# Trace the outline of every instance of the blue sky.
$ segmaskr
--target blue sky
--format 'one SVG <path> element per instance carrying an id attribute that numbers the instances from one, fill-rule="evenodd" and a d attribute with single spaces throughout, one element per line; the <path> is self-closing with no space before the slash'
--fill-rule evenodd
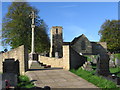
<path id="1" fill-rule="evenodd" d="M 63 28 L 63 35 L 64 41 L 71 41 L 76 37 L 82 34 L 85 34 L 91 42 L 92 41 L 99 41 L 100 37 L 98 34 L 99 29 L 100 31 L 100 27 L 107 19 L 114 20 L 112 19 L 117 20 L 118 18 L 118 3 L 116 2 L 31 2 L 29 3 L 32 7 L 33 6 L 39 10 L 40 10 L 39 15 L 45 21 L 49 28 L 48 33 L 50 32 L 50 28 L 53 26 L 62 26 Z M 7 12 L 7 10 L 9 6 L 11 3 L 3 2 L 2 5 L 2 18 Z M 0 52 L 2 48 L 0 46 Z"/>

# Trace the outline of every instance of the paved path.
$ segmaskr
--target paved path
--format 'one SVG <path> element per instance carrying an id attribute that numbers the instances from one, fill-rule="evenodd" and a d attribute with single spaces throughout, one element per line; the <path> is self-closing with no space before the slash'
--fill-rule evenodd
<path id="1" fill-rule="evenodd" d="M 26 72 L 26 76 L 27 75 L 33 80 L 38 80 L 36 81 L 35 81 L 35 85 L 39 87 L 50 86 L 52 88 L 97 88 L 96 86 L 90 83 L 74 74 L 68 71 L 61 69 L 56 69 L 52 70 L 46 70 L 30 71 Z"/>

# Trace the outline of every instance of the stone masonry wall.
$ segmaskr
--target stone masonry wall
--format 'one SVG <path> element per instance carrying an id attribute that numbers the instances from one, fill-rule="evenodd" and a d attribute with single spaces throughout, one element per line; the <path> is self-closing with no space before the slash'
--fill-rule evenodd
<path id="1" fill-rule="evenodd" d="M 70 68 L 70 49 L 69 45 L 63 45 L 63 58 L 54 58 L 42 56 L 39 56 L 39 61 L 45 64 L 50 65 L 52 66 L 50 67 L 61 67 L 67 70 L 71 69 Z"/>
<path id="2" fill-rule="evenodd" d="M 71 47 L 78 53 L 87 54 L 91 54 L 92 52 L 92 46 L 89 40 L 83 35 L 79 38 L 78 38 L 77 42 L 74 43 Z M 84 47 L 86 49 L 83 50 L 82 48 Z M 83 42 L 84 42 L 85 45 L 83 45 L 82 41 Z"/>
<path id="3" fill-rule="evenodd" d="M 27 71 L 28 67 L 28 55 L 27 48 L 23 45 L 17 48 L 2 54 L 0 54 L 0 72 L 4 72 L 2 70 L 2 62 L 6 59 L 11 58 L 15 58 L 15 60 L 19 60 L 20 64 L 19 62 L 20 70 L 20 74 L 21 74 L 25 75 L 23 74 Z"/>
<path id="4" fill-rule="evenodd" d="M 39 55 L 39 61 L 42 63 L 49 65 L 51 65 L 51 67 L 61 67 L 62 69 L 63 65 L 63 58 L 58 59 L 60 58 L 54 58 L 42 56 Z"/>
<path id="5" fill-rule="evenodd" d="M 67 70 L 70 70 L 70 46 L 68 45 L 63 45 L 63 68 Z"/>
<path id="6" fill-rule="evenodd" d="M 87 60 L 87 58 L 83 56 L 82 56 L 71 48 L 70 49 L 70 69 L 77 69 L 82 66 L 83 66 L 83 65 Z"/>
<path id="7" fill-rule="evenodd" d="M 107 46 L 106 42 L 91 42 L 92 46 L 92 51 L 93 55 L 96 55 L 100 53 L 104 53 L 107 52 Z"/>

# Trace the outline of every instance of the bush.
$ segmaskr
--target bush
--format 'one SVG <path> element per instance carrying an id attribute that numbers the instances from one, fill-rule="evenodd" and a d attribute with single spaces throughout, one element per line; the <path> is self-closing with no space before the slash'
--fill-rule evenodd
<path id="1" fill-rule="evenodd" d="M 30 82 L 30 78 L 29 80 L 28 76 L 22 75 L 18 77 L 19 82 L 17 86 L 21 88 L 30 88 L 34 87 L 34 83 Z"/>

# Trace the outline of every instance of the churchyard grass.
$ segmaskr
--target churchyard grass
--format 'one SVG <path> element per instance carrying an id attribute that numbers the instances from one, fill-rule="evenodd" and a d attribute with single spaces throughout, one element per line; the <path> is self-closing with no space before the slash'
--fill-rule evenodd
<path id="1" fill-rule="evenodd" d="M 113 73 L 120 72 L 120 67 L 116 67 L 114 68 L 110 68 L 110 72 Z"/>
<path id="2" fill-rule="evenodd" d="M 120 67 L 116 67 L 114 68 L 110 68 L 110 72 L 112 73 L 116 73 L 119 78 L 120 76 Z"/>
<path id="3" fill-rule="evenodd" d="M 113 55 L 120 60 L 120 53 L 116 54 Z"/>
<path id="4" fill-rule="evenodd" d="M 104 78 L 100 76 L 94 75 L 95 71 L 96 70 L 91 71 L 87 71 L 83 70 L 80 68 L 76 70 L 74 69 L 70 70 L 71 72 L 81 77 L 89 82 L 90 82 L 97 86 L 97 87 L 104 88 L 117 88 L 116 84 L 115 83 Z"/>
<path id="5" fill-rule="evenodd" d="M 34 87 L 34 84 L 31 82 L 30 81 L 29 77 L 25 75 L 22 75 L 18 77 L 19 82 L 17 86 L 21 88 L 30 88 Z"/>

